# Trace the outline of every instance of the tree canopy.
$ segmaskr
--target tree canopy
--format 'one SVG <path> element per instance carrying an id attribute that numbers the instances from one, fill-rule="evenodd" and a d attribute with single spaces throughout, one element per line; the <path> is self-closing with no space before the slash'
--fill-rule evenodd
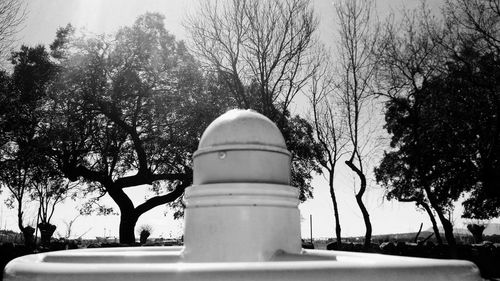
<path id="1" fill-rule="evenodd" d="M 44 138 L 40 132 L 44 117 L 44 107 L 47 97 L 47 87 L 55 73 L 55 68 L 50 60 L 50 56 L 44 47 L 39 45 L 34 47 L 22 46 L 19 51 L 12 53 L 11 60 L 13 67 L 13 71 L 11 75 L 4 73 L 0 82 L 2 88 L 1 97 L 3 108 L 0 120 L 0 131 L 2 137 L 0 151 L 0 183 L 9 190 L 8 206 L 17 208 L 18 226 L 23 233 L 27 245 L 31 243 L 34 228 L 25 224 L 24 217 L 25 206 L 30 201 L 38 201 L 40 206 L 48 207 L 45 203 L 50 202 L 52 213 L 56 204 L 60 202 L 63 197 L 59 196 L 67 193 L 67 186 L 61 187 L 53 183 L 63 181 L 61 174 L 57 170 L 52 160 L 46 156 L 40 148 Z M 36 192 L 43 186 L 44 193 Z M 44 221 L 49 223 L 50 216 Z"/>
<path id="2" fill-rule="evenodd" d="M 500 173 L 498 164 L 499 158 L 499 76 L 498 28 L 500 21 L 500 11 L 493 1 L 447 1 L 444 11 L 445 25 L 439 25 L 424 9 L 416 26 L 411 24 L 405 37 L 397 37 L 396 33 L 390 33 L 382 52 L 387 54 L 382 61 L 386 69 L 384 79 L 388 86 L 386 109 L 386 129 L 391 135 L 391 150 L 387 152 L 375 172 L 378 181 L 388 188 L 387 198 L 395 198 L 402 201 L 429 202 L 442 221 L 449 244 L 453 244 L 452 225 L 443 213 L 451 210 L 456 200 L 465 194 L 463 217 L 485 219 L 499 216 L 498 179 L 491 175 Z"/>
<path id="3" fill-rule="evenodd" d="M 118 206 L 121 215 L 120 230 L 120 242 L 133 244 L 135 223 L 140 215 L 153 208 L 177 199 L 192 181 L 191 156 L 205 127 L 217 116 L 226 110 L 231 100 L 222 95 L 216 80 L 210 79 L 200 70 L 197 62 L 187 49 L 182 41 L 178 41 L 165 29 L 162 15 L 150 13 L 138 18 L 132 26 L 120 29 L 114 36 L 80 37 L 75 36 L 71 26 L 61 29 L 51 47 L 53 57 L 57 60 L 58 74 L 50 86 L 50 100 L 46 106 L 47 114 L 43 130 L 46 141 L 45 145 L 46 153 L 52 157 L 66 177 L 74 181 L 80 179 L 89 186 L 88 192 L 98 190 L 101 194 L 108 194 Z M 135 207 L 124 191 L 128 187 L 149 184 L 156 195 Z M 107 212 L 111 210 L 97 205 L 98 210 Z"/>

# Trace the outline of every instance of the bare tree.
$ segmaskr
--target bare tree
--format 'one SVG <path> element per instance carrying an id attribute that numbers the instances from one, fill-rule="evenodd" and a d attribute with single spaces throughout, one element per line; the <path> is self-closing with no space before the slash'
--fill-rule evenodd
<path id="1" fill-rule="evenodd" d="M 3 55 L 9 54 L 9 50 L 14 40 L 14 36 L 19 30 L 22 23 L 26 17 L 26 8 L 25 4 L 23 0 L 2 0 L 0 3 L 0 56 L 5 56 Z"/>
<path id="2" fill-rule="evenodd" d="M 445 22 L 448 32 L 454 33 L 453 39 L 460 42 L 473 40 L 477 46 L 481 46 L 483 52 L 487 50 L 498 55 L 500 54 L 500 0 L 490 0 L 486 1 L 482 0 L 446 0 L 444 10 Z M 455 55 L 458 55 L 456 45 L 447 43 L 448 46 Z"/>
<path id="3" fill-rule="evenodd" d="M 394 99 L 400 97 L 406 97 L 413 92 L 421 89 L 422 85 L 429 81 L 433 77 L 442 73 L 445 60 L 442 47 L 433 39 L 428 29 L 431 22 L 435 22 L 430 10 L 424 4 L 420 7 L 413 10 L 403 10 L 400 19 L 395 20 L 393 15 L 389 16 L 387 21 L 384 23 L 381 37 L 375 50 L 375 55 L 378 61 L 377 74 L 378 87 L 380 90 L 378 94 L 390 99 Z"/>
<path id="4" fill-rule="evenodd" d="M 69 221 L 65 220 L 62 222 L 65 224 L 66 228 L 65 232 L 62 233 L 58 231 L 57 234 L 60 238 L 65 238 L 66 240 L 70 238 L 74 234 L 73 230 L 73 226 L 76 221 L 81 215 L 79 214 Z M 77 234 L 76 236 L 78 236 Z"/>
<path id="5" fill-rule="evenodd" d="M 204 59 L 207 66 L 218 73 L 231 91 L 239 107 L 256 109 L 272 119 L 277 114 L 284 115 L 293 99 L 305 85 L 317 67 L 310 52 L 315 40 L 314 34 L 318 24 L 309 0 L 289 0 L 285 1 L 273 0 L 267 1 L 245 0 L 231 0 L 227 1 L 204 1 L 197 13 L 189 18 L 185 24 L 191 35 L 192 47 L 197 54 Z"/>
<path id="6" fill-rule="evenodd" d="M 334 185 L 334 181 L 337 164 L 340 159 L 346 152 L 347 139 L 346 136 L 346 124 L 339 111 L 334 110 L 339 104 L 340 100 L 338 93 L 335 89 L 334 77 L 330 59 L 326 56 L 320 56 L 322 63 L 316 74 L 312 77 L 309 92 L 309 98 L 312 109 L 312 115 L 316 138 L 322 147 L 322 152 L 318 159 L 320 164 L 328 173 L 327 175 L 329 190 L 334 212 L 335 228 L 337 243 L 337 247 L 341 248 L 341 231 L 340 218 Z"/>
<path id="7" fill-rule="evenodd" d="M 345 0 L 337 3 L 335 7 L 339 25 L 339 43 L 338 48 L 340 71 L 339 89 L 342 97 L 342 108 L 346 117 L 350 146 L 350 157 L 344 163 L 355 173 L 360 182 L 359 189 L 355 196 L 363 217 L 366 229 L 364 245 L 366 249 L 371 246 L 372 227 L 368 211 L 363 201 L 363 196 L 367 187 L 367 181 L 365 169 L 367 148 L 374 139 L 371 131 L 374 127 L 370 124 L 373 102 L 372 88 L 376 70 L 376 63 L 372 56 L 378 36 L 379 30 L 372 17 L 373 2 L 361 0 Z"/>
<path id="8" fill-rule="evenodd" d="M 302 91 L 318 67 L 315 55 L 317 20 L 312 9 L 311 0 L 272 0 L 266 1 L 246 0 L 210 1 L 204 0 L 197 12 L 186 21 L 185 25 L 191 36 L 191 48 L 202 59 L 204 67 L 214 74 L 234 99 L 235 107 L 253 109 L 263 114 L 275 122 L 283 134 L 288 148 L 292 152 L 291 184 L 299 188 L 301 201 L 312 196 L 311 172 L 321 172 L 316 156 L 320 147 L 315 141 L 311 124 L 299 116 L 292 116 L 289 108 L 296 95 Z"/>
<path id="9" fill-rule="evenodd" d="M 80 234 L 74 232 L 73 230 L 74 224 L 76 221 L 81 215 L 79 214 L 72 219 L 68 221 L 63 221 L 64 225 L 65 223 L 66 228 L 65 232 L 61 234 L 62 233 L 58 232 L 58 236 L 67 240 L 68 240 L 72 237 L 74 237 L 73 239 L 79 240 L 93 228 L 91 227 L 87 229 L 87 230 Z"/>

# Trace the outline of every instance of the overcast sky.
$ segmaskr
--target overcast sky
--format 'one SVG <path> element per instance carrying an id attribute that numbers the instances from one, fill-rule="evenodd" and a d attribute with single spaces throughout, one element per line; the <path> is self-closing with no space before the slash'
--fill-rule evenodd
<path id="1" fill-rule="evenodd" d="M 188 39 L 181 22 L 186 14 L 196 8 L 197 0 L 48 0 L 28 0 L 29 13 L 24 28 L 21 33 L 19 42 L 29 45 L 40 44 L 49 44 L 54 39 L 57 28 L 64 26 L 69 23 L 97 34 L 114 32 L 121 26 L 131 25 L 138 16 L 146 12 L 159 12 L 165 15 L 165 27 L 179 39 Z M 424 222 L 424 229 L 431 226 L 428 217 L 422 212 L 418 212 L 412 203 L 388 202 L 383 199 L 383 189 L 372 185 L 367 193 L 365 198 L 372 222 L 374 234 L 409 232 L 418 231 L 419 224 Z M 315 199 L 304 203 L 300 207 L 303 218 L 302 224 L 303 238 L 309 238 L 309 215 L 313 215 L 313 237 L 333 237 L 335 232 L 331 203 L 326 182 L 322 176 L 316 176 L 313 183 Z M 336 181 L 343 236 L 363 235 L 365 230 L 361 214 L 354 199 L 353 174 L 344 168 L 339 170 Z M 82 234 L 87 231 L 85 237 L 90 238 L 97 236 L 118 236 L 119 216 L 102 217 L 92 216 L 78 218 L 74 225 L 74 234 Z M 153 237 L 180 236 L 183 221 L 173 221 L 169 212 L 165 217 L 166 208 L 159 207 L 143 215 L 137 225 L 149 224 L 153 226 Z M 323 41 L 329 43 L 334 42 L 334 35 L 336 31 L 332 1 L 315 0 L 314 5 L 320 19 L 320 35 Z M 62 233 L 66 230 L 64 222 L 68 222 L 78 214 L 76 210 L 77 203 L 69 201 L 57 209 L 52 223 L 58 226 L 58 231 Z M 0 227 L 18 231 L 15 214 L 1 203 L 0 212 Z M 401 8 L 403 3 L 408 6 L 415 6 L 419 2 L 415 0 L 405 1 L 401 0 L 389 1 L 377 1 L 378 9 L 382 15 L 387 14 L 391 7 L 396 11 Z M 144 187 L 127 191 L 136 203 L 144 201 Z M 299 100 L 296 110 L 304 113 L 305 107 Z M 36 209 L 26 211 L 26 215 L 36 218 Z M 432 7 L 438 7 L 441 1 L 428 1 Z M 462 222 L 458 220 L 457 227 L 463 227 Z M 457 208 L 457 219 L 461 208 Z M 5 198 L 5 191 L 0 197 Z M 108 199 L 109 204 L 112 205 L 112 201 Z"/>

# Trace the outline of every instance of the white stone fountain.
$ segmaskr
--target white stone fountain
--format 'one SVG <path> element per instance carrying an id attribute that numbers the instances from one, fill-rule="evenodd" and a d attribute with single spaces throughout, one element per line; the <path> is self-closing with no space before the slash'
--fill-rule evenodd
<path id="1" fill-rule="evenodd" d="M 4 276 L 5 280 L 69 281 L 90 280 L 116 281 L 139 280 L 365 280 L 481 280 L 478 269 L 473 263 L 465 261 L 427 259 L 336 251 L 314 250 L 301 249 L 298 189 L 290 186 L 290 156 L 281 132 L 269 119 L 253 111 L 241 110 L 232 110 L 216 119 L 206 130 L 194 155 L 194 185 L 186 189 L 185 232 L 185 247 L 135 247 L 71 250 L 25 256 L 14 260 L 7 265 Z"/>

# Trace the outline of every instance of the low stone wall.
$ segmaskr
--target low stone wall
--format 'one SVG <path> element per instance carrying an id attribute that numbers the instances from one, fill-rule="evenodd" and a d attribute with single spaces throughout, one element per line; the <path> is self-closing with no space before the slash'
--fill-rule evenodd
<path id="1" fill-rule="evenodd" d="M 437 245 L 431 242 L 425 243 L 386 242 L 379 244 L 373 244 L 369 250 L 365 250 L 362 243 L 348 243 L 342 244 L 340 249 L 335 242 L 327 245 L 327 250 L 338 250 L 356 252 L 368 252 L 395 255 L 426 258 L 449 259 L 451 258 L 449 247 L 446 245 Z M 482 243 L 484 244 L 462 245 L 457 245 L 457 259 L 469 260 L 475 263 L 480 269 L 482 277 L 487 278 L 500 278 L 500 243 Z"/>

